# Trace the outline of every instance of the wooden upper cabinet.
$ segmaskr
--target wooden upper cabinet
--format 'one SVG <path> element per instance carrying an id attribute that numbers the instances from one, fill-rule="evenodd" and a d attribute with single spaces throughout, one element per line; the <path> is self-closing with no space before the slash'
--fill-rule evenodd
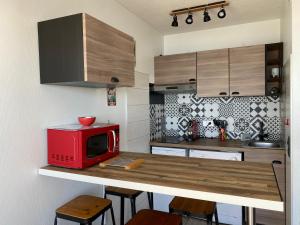
<path id="1" fill-rule="evenodd" d="M 229 96 L 229 49 L 221 49 L 219 50 L 203 51 L 197 53 L 197 95 L 201 97 L 212 97 Z"/>
<path id="2" fill-rule="evenodd" d="M 233 96 L 252 96 L 265 95 L 265 45 L 257 45 L 259 46 L 241 47 L 237 48 L 233 48 L 229 50 L 230 60 L 230 94 Z"/>
<path id="3" fill-rule="evenodd" d="M 96 87 L 119 86 L 134 86 L 135 54 L 135 42 L 133 38 L 126 34 L 86 14 L 77 14 L 41 22 L 38 23 L 40 63 L 40 75 L 42 84 L 54 84 L 76 86 Z"/>
<path id="4" fill-rule="evenodd" d="M 126 34 L 94 18 L 86 14 L 83 14 L 83 18 L 85 43 L 86 43 L 84 52 L 86 61 L 86 72 L 85 80 L 89 82 L 103 83 L 108 84 L 116 82 L 120 86 L 134 86 L 135 51 L 135 43 L 133 38 Z"/>
<path id="5" fill-rule="evenodd" d="M 154 58 L 155 64 L 155 84 L 160 85 L 177 84 L 181 84 L 196 83 L 196 53 L 184 53 L 186 54 L 181 54 L 162 56 L 158 56 Z"/>

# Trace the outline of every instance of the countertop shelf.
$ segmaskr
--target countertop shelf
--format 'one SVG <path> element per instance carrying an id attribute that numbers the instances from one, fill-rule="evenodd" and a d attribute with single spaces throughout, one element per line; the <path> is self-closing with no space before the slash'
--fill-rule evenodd
<path id="1" fill-rule="evenodd" d="M 239 152 L 245 152 L 257 150 L 261 149 L 259 148 L 253 148 L 245 146 L 245 145 L 242 141 L 238 140 L 227 140 L 223 142 L 218 139 L 206 139 L 202 138 L 196 140 L 192 142 L 183 141 L 179 143 L 173 144 L 175 143 L 163 143 L 158 140 L 152 141 L 150 142 L 150 146 L 151 146 L 174 148 L 194 149 L 205 150 L 218 151 Z M 262 149 L 265 150 L 276 150 L 281 151 L 284 153 L 285 148 L 269 148 L 267 149 Z"/>
<path id="2" fill-rule="evenodd" d="M 165 194 L 217 202 L 278 211 L 283 211 L 284 205 L 279 192 L 272 165 L 271 164 L 248 162 L 216 160 L 156 155 L 141 153 L 122 152 L 120 156 L 125 157 L 142 158 L 146 161 L 139 167 L 131 170 L 124 170 L 123 168 L 111 167 L 101 168 L 97 165 L 81 170 L 61 168 L 53 166 L 47 166 L 39 169 L 39 174 L 47 176 L 90 183 L 99 184 Z"/>

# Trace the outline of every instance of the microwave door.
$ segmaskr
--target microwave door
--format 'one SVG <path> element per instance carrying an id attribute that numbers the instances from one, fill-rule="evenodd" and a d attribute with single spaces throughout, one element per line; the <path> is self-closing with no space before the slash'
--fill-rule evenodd
<path id="1" fill-rule="evenodd" d="M 87 144 L 86 148 L 87 158 L 94 158 L 102 155 L 108 152 L 109 150 L 109 144 L 108 137 L 107 133 L 103 133 L 105 134 L 101 134 L 89 137 L 86 144 Z"/>
<path id="2" fill-rule="evenodd" d="M 110 137 L 110 143 L 109 147 L 110 145 L 110 150 L 108 151 L 113 152 L 114 152 L 116 147 L 116 140 L 117 142 L 116 137 L 116 132 L 114 130 L 110 130 L 109 133 L 111 134 Z"/>

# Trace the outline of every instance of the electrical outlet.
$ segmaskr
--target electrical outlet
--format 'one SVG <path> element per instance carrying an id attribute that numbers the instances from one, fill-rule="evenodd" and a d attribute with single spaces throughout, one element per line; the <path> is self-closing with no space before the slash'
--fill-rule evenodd
<path id="1" fill-rule="evenodd" d="M 206 127 L 213 127 L 214 125 L 213 120 L 204 120 L 203 122 L 203 126 Z"/>

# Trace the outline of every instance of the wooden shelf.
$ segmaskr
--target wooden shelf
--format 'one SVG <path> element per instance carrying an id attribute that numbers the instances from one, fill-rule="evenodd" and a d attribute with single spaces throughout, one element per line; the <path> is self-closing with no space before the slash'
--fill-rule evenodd
<path id="1" fill-rule="evenodd" d="M 281 82 L 281 78 L 275 78 L 271 79 L 268 79 L 267 82 L 271 82 L 272 83 L 277 82 Z"/>
<path id="2" fill-rule="evenodd" d="M 269 96 L 272 88 L 275 87 L 279 88 L 279 94 L 281 91 L 282 87 L 282 77 L 283 57 L 283 43 L 275 43 L 273 44 L 267 44 L 266 47 L 266 69 L 265 74 L 266 72 L 266 96 Z M 273 78 L 272 77 L 272 69 L 274 68 L 279 68 L 279 77 Z"/>

